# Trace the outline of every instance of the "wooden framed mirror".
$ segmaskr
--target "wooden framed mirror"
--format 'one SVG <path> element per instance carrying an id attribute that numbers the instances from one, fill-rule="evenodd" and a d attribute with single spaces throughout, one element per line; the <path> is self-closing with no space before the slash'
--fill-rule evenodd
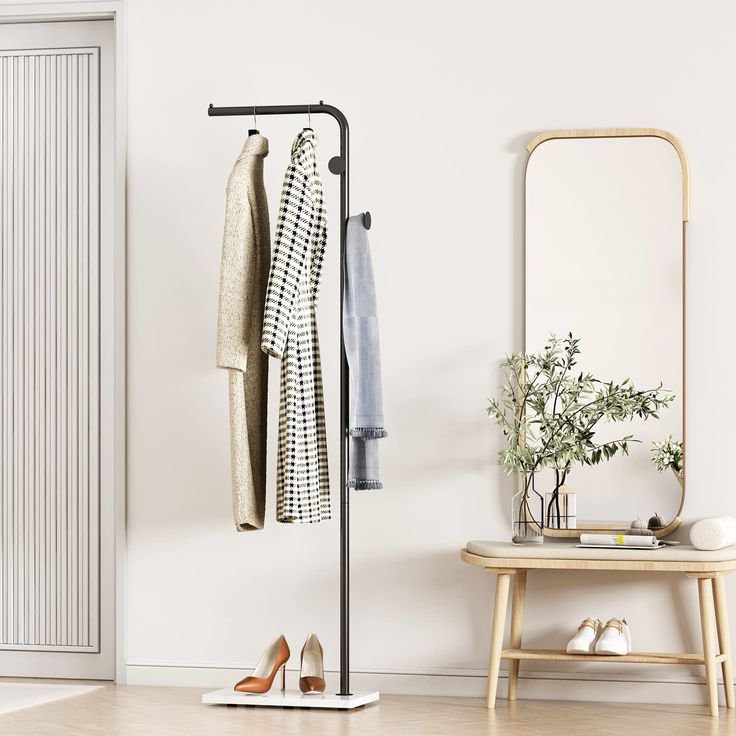
<path id="1" fill-rule="evenodd" d="M 654 419 L 601 426 L 598 432 L 604 441 L 623 431 L 639 440 L 629 444 L 629 452 L 592 466 L 574 465 L 564 485 L 576 494 L 570 528 L 544 528 L 547 536 L 576 536 L 585 531 L 621 533 L 638 517 L 646 524 L 655 513 L 665 520 L 655 536 L 664 537 L 678 527 L 685 499 L 685 237 L 689 211 L 689 181 L 687 161 L 682 145 L 671 133 L 656 129 L 557 130 L 539 135 L 529 143 L 525 187 L 525 222 L 524 349 L 527 354 L 540 351 L 552 333 L 561 337 L 571 333 L 580 340 L 579 368 L 605 380 L 620 381 L 628 377 L 637 388 L 654 388 L 660 383 L 674 394 L 674 400 Z M 652 462 L 654 443 L 670 436 L 683 447 L 682 472 L 659 472 Z M 553 477 L 542 482 L 554 486 Z"/>

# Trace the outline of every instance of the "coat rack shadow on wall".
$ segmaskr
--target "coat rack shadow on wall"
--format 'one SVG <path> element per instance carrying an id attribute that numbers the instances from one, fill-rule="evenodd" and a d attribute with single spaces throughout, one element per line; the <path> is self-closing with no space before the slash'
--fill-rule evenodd
<path id="1" fill-rule="evenodd" d="M 341 349 L 340 378 L 340 422 L 341 432 L 340 457 L 340 688 L 338 693 L 329 693 L 304 695 L 299 691 L 274 691 L 259 695 L 242 693 L 226 688 L 204 694 L 201 702 L 209 704 L 352 710 L 378 700 L 379 692 L 350 692 L 349 641 L 349 495 L 347 484 L 348 461 L 349 378 L 342 323 L 345 245 L 349 210 L 349 130 L 347 118 L 339 109 L 320 101 L 318 104 L 263 106 L 216 107 L 210 103 L 208 110 L 208 116 L 243 116 L 328 114 L 338 122 L 340 130 L 340 154 L 330 159 L 328 167 L 331 173 L 340 176 L 340 339 Z M 365 212 L 363 219 L 364 226 L 369 229 L 371 225 L 371 213 Z"/>

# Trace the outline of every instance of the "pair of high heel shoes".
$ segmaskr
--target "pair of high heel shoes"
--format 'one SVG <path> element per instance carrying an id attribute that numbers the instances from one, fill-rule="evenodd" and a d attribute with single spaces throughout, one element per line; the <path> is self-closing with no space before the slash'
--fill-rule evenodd
<path id="1" fill-rule="evenodd" d="M 281 669 L 281 690 L 285 691 L 285 665 L 290 656 L 290 649 L 284 636 L 280 634 L 269 646 L 264 653 L 250 676 L 243 678 L 234 687 L 234 691 L 253 694 L 260 694 L 268 692 L 271 688 L 277 672 Z M 316 635 L 312 633 L 307 638 L 302 648 L 299 684 L 301 692 L 305 694 L 319 694 L 324 692 L 326 686 L 324 676 L 323 649 Z"/>

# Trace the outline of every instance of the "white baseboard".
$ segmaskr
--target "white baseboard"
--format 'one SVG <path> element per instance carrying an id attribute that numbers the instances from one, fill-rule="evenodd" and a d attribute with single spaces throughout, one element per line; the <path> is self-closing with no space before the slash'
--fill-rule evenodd
<path id="1" fill-rule="evenodd" d="M 706 693 L 703 678 L 682 675 L 671 679 L 641 675 L 623 675 L 588 673 L 584 676 L 573 672 L 526 671 L 522 669 L 519 687 L 519 697 L 523 699 L 540 699 L 677 704 L 706 704 Z M 484 698 L 486 685 L 486 672 L 477 670 L 420 670 L 410 671 L 353 669 L 351 676 L 351 690 L 377 690 L 384 694 L 468 697 Z M 228 665 L 152 662 L 130 662 L 126 667 L 126 684 L 133 685 L 215 688 L 229 687 L 253 668 Z M 329 689 L 337 689 L 338 675 L 335 670 L 325 672 Z M 498 696 L 506 697 L 506 673 L 502 672 Z M 292 686 L 298 678 L 298 670 L 287 668 L 287 679 Z M 723 699 L 722 687 L 718 696 Z"/>

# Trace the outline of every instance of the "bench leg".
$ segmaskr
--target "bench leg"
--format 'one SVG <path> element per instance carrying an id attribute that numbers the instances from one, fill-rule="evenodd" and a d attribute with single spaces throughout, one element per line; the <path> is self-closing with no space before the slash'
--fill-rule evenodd
<path id="1" fill-rule="evenodd" d="M 726 704 L 728 708 L 735 708 L 734 694 L 733 675 L 731 660 L 732 655 L 729 626 L 727 611 L 726 594 L 724 577 L 719 575 L 713 578 L 713 588 L 717 629 L 720 653 L 726 657 L 722 664 L 722 673 Z"/>
<path id="2" fill-rule="evenodd" d="M 494 708 L 495 704 L 500 668 L 500 662 L 509 589 L 511 574 L 505 572 L 497 574 L 496 589 L 492 621 L 488 677 L 487 700 L 487 708 Z"/>
<path id="3" fill-rule="evenodd" d="M 697 577 L 702 635 L 703 643 L 703 651 L 710 715 L 717 718 L 719 714 L 718 707 L 717 682 L 713 624 L 715 615 L 714 609 L 712 577 Z"/>
<path id="4" fill-rule="evenodd" d="M 512 607 L 510 637 L 510 648 L 521 649 L 527 572 L 526 570 L 519 570 L 515 573 L 512 595 Z M 520 660 L 514 659 L 509 661 L 508 684 L 508 699 L 513 701 L 517 699 Z"/>

